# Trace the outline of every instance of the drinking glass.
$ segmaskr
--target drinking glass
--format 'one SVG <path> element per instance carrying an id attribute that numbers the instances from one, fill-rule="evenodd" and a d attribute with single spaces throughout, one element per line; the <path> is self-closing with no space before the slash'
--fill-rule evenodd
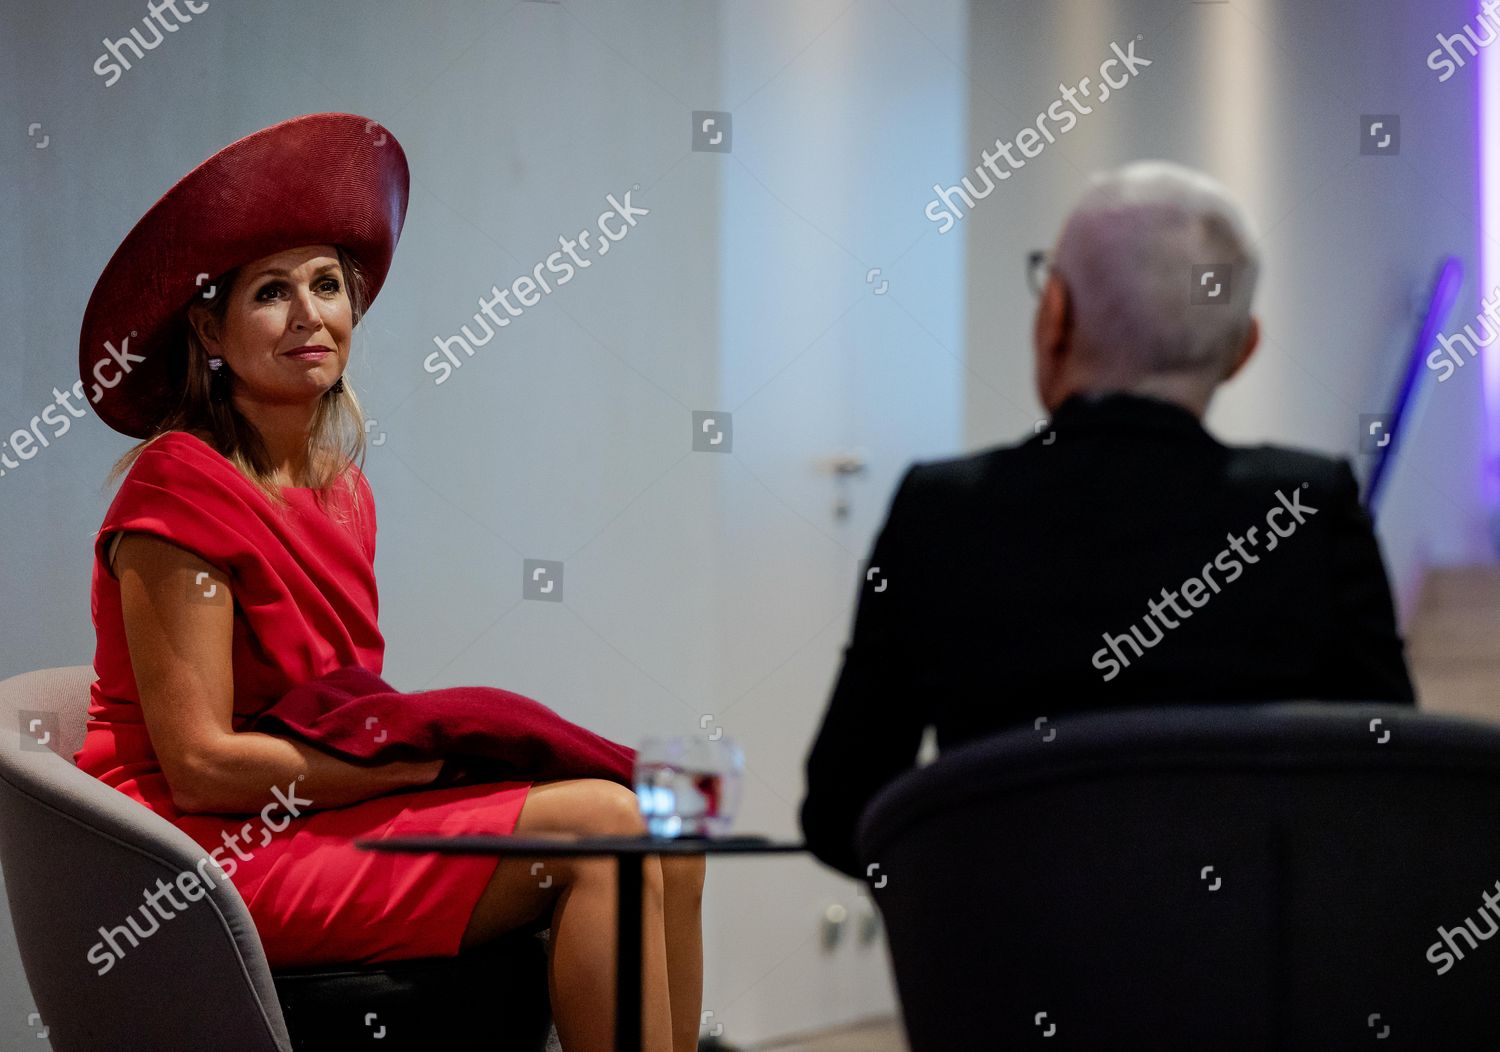
<path id="1" fill-rule="evenodd" d="M 719 837 L 728 833 L 738 808 L 744 767 L 744 751 L 731 739 L 722 736 L 722 730 L 715 730 L 714 735 L 700 734 L 646 738 L 638 748 L 634 771 L 634 783 L 640 809 L 651 836 L 678 838 Z"/>

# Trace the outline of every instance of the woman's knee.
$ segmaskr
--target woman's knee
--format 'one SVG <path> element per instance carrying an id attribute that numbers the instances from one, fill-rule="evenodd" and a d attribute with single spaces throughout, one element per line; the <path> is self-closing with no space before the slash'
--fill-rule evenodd
<path id="1" fill-rule="evenodd" d="M 600 821 L 602 826 L 601 835 L 630 835 L 646 833 L 646 822 L 640 811 L 639 800 L 632 789 L 616 782 L 603 782 L 600 791 L 607 803 L 601 807 Z"/>
<path id="2" fill-rule="evenodd" d="M 529 792 L 516 826 L 517 833 L 568 832 L 583 835 L 628 835 L 645 832 L 645 822 L 640 814 L 636 795 L 629 787 L 607 779 L 586 778 L 536 784 Z"/>

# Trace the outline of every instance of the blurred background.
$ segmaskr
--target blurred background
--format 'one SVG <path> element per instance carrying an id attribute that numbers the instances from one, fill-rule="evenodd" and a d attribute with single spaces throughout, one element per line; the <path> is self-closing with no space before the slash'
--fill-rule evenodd
<path id="1" fill-rule="evenodd" d="M 540 2 L 210 1 L 154 48 L 111 73 L 107 48 L 148 18 L 144 0 L 4 0 L 0 76 L 8 114 L 0 155 L 0 311 L 8 319 L 0 439 L 29 422 L 77 378 L 78 323 L 96 277 L 127 230 L 178 177 L 228 142 L 297 114 L 333 110 L 363 114 L 401 141 L 412 167 L 410 210 L 388 282 L 357 337 L 349 376 L 372 421 L 366 466 L 380 510 L 377 561 L 388 680 L 402 691 L 471 683 L 515 689 L 616 741 L 722 728 L 748 755 L 738 830 L 795 838 L 805 759 L 847 641 L 862 562 L 906 465 L 1027 438 L 1045 417 L 1033 390 L 1026 254 L 1048 246 L 1091 172 L 1148 157 L 1205 168 L 1241 197 L 1261 231 L 1260 352 L 1211 407 L 1208 427 L 1228 442 L 1279 442 L 1350 457 L 1362 471 L 1389 455 L 1377 521 L 1424 708 L 1495 712 L 1500 579 L 1493 568 L 1500 358 L 1469 360 L 1444 380 L 1420 365 L 1397 432 L 1391 416 L 1425 322 L 1451 334 L 1476 321 L 1499 278 L 1500 88 L 1495 55 L 1451 40 L 1482 24 L 1470 0 L 725 0 Z M 859 885 L 801 855 L 712 859 L 705 894 L 705 1030 L 756 1048 L 789 1047 L 892 1018 L 896 1003 L 878 923 Z M 104 474 L 130 442 L 90 416 L 0 472 L 0 676 L 92 660 L 91 539 L 112 496 Z M 952 223 L 934 223 L 926 206 L 981 160 L 1130 42 L 1146 66 Z M 638 215 L 623 237 L 441 377 L 424 363 L 479 312 L 479 298 L 525 274 L 629 192 Z M 43 1048 L 8 921 L 0 912 L 0 1048 Z M 524 597 L 525 561 L 559 562 L 559 596 Z M 1451 256 L 1462 282 L 1433 318 L 1433 273 Z"/>

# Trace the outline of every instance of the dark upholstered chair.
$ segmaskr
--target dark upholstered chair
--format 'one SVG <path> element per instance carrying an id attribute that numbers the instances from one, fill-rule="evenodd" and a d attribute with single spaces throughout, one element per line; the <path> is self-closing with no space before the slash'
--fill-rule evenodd
<path id="1" fill-rule="evenodd" d="M 102 961 L 87 959 L 101 926 L 120 925 L 142 905 L 142 891 L 194 867 L 203 850 L 178 828 L 70 762 L 83 739 L 92 668 L 80 666 L 29 673 L 0 682 L 0 863 L 26 976 L 54 1052 L 127 1052 L 213 1049 L 217 1052 L 342 1052 L 351 1048 L 543 1052 L 552 1028 L 546 979 L 546 921 L 465 954 L 371 965 L 271 970 L 244 900 L 226 880 L 99 974 Z"/>
<path id="2" fill-rule="evenodd" d="M 1077 715 L 967 743 L 887 785 L 867 806 L 856 834 L 857 849 L 883 920 L 912 1052 L 976 1049 L 1500 1049 L 1500 800 L 1500 726 L 1388 705 L 1283 702 L 1256 706 L 1196 706 Z"/>

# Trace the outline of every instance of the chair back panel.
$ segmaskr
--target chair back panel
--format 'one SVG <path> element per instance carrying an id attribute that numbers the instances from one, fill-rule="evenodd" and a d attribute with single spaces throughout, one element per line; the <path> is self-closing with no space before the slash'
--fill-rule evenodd
<path id="1" fill-rule="evenodd" d="M 0 721 L 22 733 L 31 735 L 68 760 L 82 747 L 85 735 L 91 686 L 96 676 L 91 665 L 80 665 L 39 670 L 0 681 Z"/>
<path id="2" fill-rule="evenodd" d="M 1500 985 L 1500 945 L 1483 894 L 1500 898 L 1500 728 L 1386 705 L 1284 703 L 1264 706 L 1201 706 L 1095 714 L 1005 733 L 947 752 L 881 790 L 861 819 L 857 844 L 883 917 L 912 1052 L 963 1048 L 1212 1047 L 1218 1049 L 1336 1048 L 1378 1040 L 1380 1048 L 1496 1048 L 1500 1039 L 1492 992 Z M 1448 951 L 1440 926 L 1463 954 L 1439 972 Z M 1479 934 L 1473 947 L 1459 934 L 1468 917 Z"/>

